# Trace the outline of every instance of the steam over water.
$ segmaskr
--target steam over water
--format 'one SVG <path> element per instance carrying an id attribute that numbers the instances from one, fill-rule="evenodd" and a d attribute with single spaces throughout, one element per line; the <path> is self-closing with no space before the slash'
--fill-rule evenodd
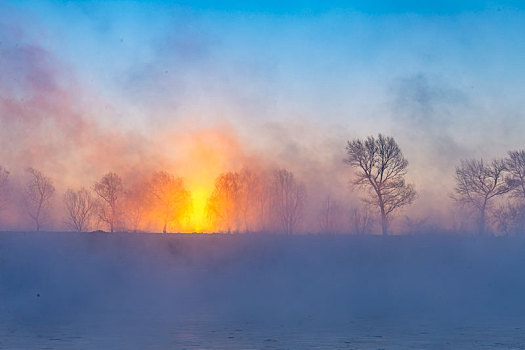
<path id="1" fill-rule="evenodd" d="M 187 1 L 102 1 L 0 0 L 0 349 L 525 349 L 525 39 L 525 0 L 362 1 Z"/>
<path id="2" fill-rule="evenodd" d="M 0 349 L 46 348 L 51 349 L 183 349 L 387 349 L 425 348 L 498 349 L 523 348 L 525 344 L 524 292 L 525 240 L 517 238 L 485 238 L 441 236 L 415 236 L 393 237 L 313 235 L 285 237 L 280 235 L 171 235 L 139 234 L 1 233 L 0 241 Z"/>

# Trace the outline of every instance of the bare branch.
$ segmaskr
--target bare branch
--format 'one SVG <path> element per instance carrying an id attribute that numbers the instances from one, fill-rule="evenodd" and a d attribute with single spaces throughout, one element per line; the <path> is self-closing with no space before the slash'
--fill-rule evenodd
<path id="1" fill-rule="evenodd" d="M 507 167 L 506 162 L 499 160 L 494 160 L 488 165 L 484 163 L 482 159 L 478 160 L 473 159 L 469 160 L 462 160 L 460 166 L 456 167 L 456 183 L 454 199 L 459 202 L 476 209 L 479 213 L 479 234 L 485 233 L 486 218 L 486 211 L 490 204 L 491 199 L 509 192 L 513 188 L 509 185 L 509 181 L 505 174 Z"/>
<path id="2" fill-rule="evenodd" d="M 347 157 L 343 160 L 351 166 L 356 169 L 355 176 L 354 185 L 366 189 L 367 195 L 363 200 L 366 203 L 378 207 L 381 214 L 382 226 L 383 234 L 387 234 L 388 219 L 396 210 L 412 203 L 416 195 L 413 185 L 406 184 L 404 178 L 407 172 L 408 162 L 404 157 L 398 145 L 392 137 L 386 137 L 380 134 L 377 139 L 371 136 L 367 137 L 364 141 L 357 139 L 347 143 L 346 149 Z"/>
<path id="3" fill-rule="evenodd" d="M 30 176 L 30 178 L 26 188 L 26 195 L 28 214 L 35 224 L 36 231 L 40 231 L 42 225 L 48 211 L 51 199 L 55 192 L 55 188 L 51 179 L 45 176 L 39 171 L 32 168 L 28 168 L 27 171 Z"/>
<path id="4" fill-rule="evenodd" d="M 305 198 L 306 198 L 306 190 L 304 184 L 296 180 L 293 173 L 285 169 L 281 169 L 274 172 L 272 188 L 274 208 L 281 222 L 281 227 L 284 233 L 292 235 L 298 222 L 301 217 Z"/>
<path id="5" fill-rule="evenodd" d="M 10 172 L 5 169 L 4 167 L 0 166 L 0 213 L 5 207 L 7 203 L 8 189 L 8 183 Z"/>
<path id="6" fill-rule="evenodd" d="M 108 225 L 110 229 L 110 232 L 114 232 L 115 225 L 119 216 L 118 207 L 123 191 L 122 179 L 115 173 L 107 173 L 99 181 L 94 184 L 93 189 L 95 193 L 101 198 L 101 204 L 98 209 L 98 215 L 100 220 Z"/>
<path id="7" fill-rule="evenodd" d="M 66 218 L 65 222 L 68 227 L 78 232 L 83 232 L 89 229 L 94 212 L 97 206 L 97 202 L 90 192 L 86 188 L 82 188 L 76 191 L 69 189 L 64 193 L 64 203 L 66 210 Z"/>
<path id="8" fill-rule="evenodd" d="M 173 175 L 163 171 L 160 171 L 153 174 L 149 183 L 149 189 L 157 209 L 156 211 L 162 220 L 163 226 L 163 233 L 166 233 L 169 224 L 178 223 L 179 219 L 188 208 L 190 199 L 190 196 L 184 185 L 182 178 L 173 176 Z"/>

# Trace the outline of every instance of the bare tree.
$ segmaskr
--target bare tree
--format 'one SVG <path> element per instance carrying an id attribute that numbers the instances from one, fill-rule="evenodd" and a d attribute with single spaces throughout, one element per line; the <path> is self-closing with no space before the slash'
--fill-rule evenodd
<path id="1" fill-rule="evenodd" d="M 5 167 L 0 166 L 0 213 L 2 212 L 5 207 L 7 203 L 7 199 L 8 179 L 10 174 L 11 173 L 4 168 Z"/>
<path id="2" fill-rule="evenodd" d="M 341 212 L 341 207 L 338 201 L 334 200 L 329 194 L 322 203 L 319 219 L 320 231 L 323 233 L 336 233 L 340 228 L 340 224 L 339 220 Z"/>
<path id="3" fill-rule="evenodd" d="M 228 172 L 220 175 L 216 180 L 214 190 L 209 198 L 207 208 L 208 214 L 218 227 L 222 227 L 226 229 L 228 233 L 240 231 L 241 213 L 241 201 L 242 187 L 240 174 L 236 172 Z"/>
<path id="4" fill-rule="evenodd" d="M 99 181 L 94 184 L 93 189 L 96 194 L 102 199 L 98 211 L 99 219 L 110 227 L 110 232 L 114 232 L 115 225 L 119 216 L 118 207 L 121 198 L 123 194 L 123 190 L 122 179 L 116 173 L 110 172 L 103 176 Z"/>
<path id="5" fill-rule="evenodd" d="M 83 232 L 90 227 L 92 218 L 97 207 L 97 203 L 91 192 L 84 188 L 82 188 L 76 191 L 68 188 L 64 195 L 64 202 L 66 210 L 66 218 L 65 222 L 68 227 L 78 232 Z"/>
<path id="6" fill-rule="evenodd" d="M 26 189 L 26 195 L 28 214 L 35 224 L 36 232 L 40 231 L 43 222 L 47 214 L 51 201 L 51 199 L 55 192 L 55 188 L 51 179 L 45 176 L 39 171 L 32 168 L 28 168 L 27 171 L 30 177 Z"/>
<path id="7" fill-rule="evenodd" d="M 158 212 L 163 222 L 163 233 L 167 233 L 167 225 L 175 220 L 186 210 L 190 200 L 189 192 L 185 189 L 184 184 L 182 179 L 174 176 L 164 171 L 160 171 L 153 174 L 153 175 L 150 181 L 150 190 L 153 197 L 158 208 Z"/>
<path id="8" fill-rule="evenodd" d="M 257 188 L 255 192 L 254 205 L 254 224 L 260 232 L 266 232 L 270 224 L 272 211 L 271 208 L 271 200 L 272 194 L 270 190 L 271 186 L 269 177 L 264 174 L 259 175 L 259 180 L 257 184 Z"/>
<path id="9" fill-rule="evenodd" d="M 423 231 L 428 231 L 428 229 L 427 222 L 429 218 L 428 216 L 420 218 L 412 218 L 408 216 L 405 216 L 405 220 L 404 224 L 405 228 L 405 232 L 408 234 L 415 234 L 420 233 Z"/>
<path id="10" fill-rule="evenodd" d="M 130 191 L 126 191 L 125 200 L 126 214 L 127 222 L 131 231 L 136 232 L 140 230 L 144 218 L 147 212 L 151 197 L 148 192 L 148 185 L 143 183 L 135 185 Z"/>
<path id="11" fill-rule="evenodd" d="M 266 230 L 266 224 L 269 214 L 269 203 L 268 182 L 263 173 L 255 172 L 246 168 L 238 172 L 227 172 L 218 176 L 215 182 L 214 190 L 208 200 L 207 207 L 207 212 L 210 219 L 217 228 L 230 232 L 249 232 L 255 230 Z"/>
<path id="12" fill-rule="evenodd" d="M 255 216 L 257 215 L 258 204 L 257 201 L 262 198 L 260 191 L 262 191 L 261 178 L 258 174 L 248 169 L 243 169 L 239 175 L 240 185 L 239 208 L 239 218 L 244 231 L 247 233 L 251 231 L 256 224 Z"/>
<path id="13" fill-rule="evenodd" d="M 525 202 L 525 150 L 520 150 L 516 151 L 509 151 L 508 156 L 505 160 L 505 165 L 509 175 L 508 180 L 508 184 L 512 187 L 511 191 L 513 196 L 523 202 Z"/>
<path id="14" fill-rule="evenodd" d="M 506 203 L 506 205 L 502 205 L 497 208 L 493 210 L 493 219 L 497 229 L 500 233 L 506 235 L 515 234 L 522 234 L 525 230 L 525 205 L 522 203 Z"/>
<path id="15" fill-rule="evenodd" d="M 365 207 L 365 208 L 361 209 L 355 208 L 352 212 L 352 219 L 353 229 L 355 233 L 360 235 L 363 234 L 368 234 L 372 231 L 373 221 L 372 217 L 371 217 L 369 209 Z"/>
<path id="16" fill-rule="evenodd" d="M 378 208 L 380 212 L 382 227 L 382 234 L 388 235 L 388 224 L 390 216 L 398 209 L 412 203 L 416 195 L 413 185 L 405 183 L 405 176 L 407 172 L 408 161 L 404 158 L 400 148 L 392 137 L 386 137 L 380 134 L 377 139 L 372 136 L 367 137 L 364 141 L 357 139 L 347 143 L 346 150 L 347 156 L 344 161 L 351 166 L 357 169 L 354 184 L 367 190 L 367 197 L 363 198 L 363 202 Z"/>
<path id="17" fill-rule="evenodd" d="M 289 235 L 293 234 L 297 224 L 302 214 L 306 192 L 304 184 L 296 180 L 293 173 L 285 169 L 281 169 L 274 172 L 273 181 L 273 208 L 278 218 L 280 219 L 281 227 L 284 233 Z"/>
<path id="18" fill-rule="evenodd" d="M 504 194 L 510 191 L 512 187 L 508 183 L 504 175 L 506 168 L 505 162 L 500 160 L 494 160 L 491 164 L 487 165 L 481 160 L 462 160 L 460 166 L 456 167 L 456 185 L 454 199 L 478 211 L 479 215 L 478 222 L 479 234 L 484 234 L 486 226 L 486 212 L 493 198 Z"/>

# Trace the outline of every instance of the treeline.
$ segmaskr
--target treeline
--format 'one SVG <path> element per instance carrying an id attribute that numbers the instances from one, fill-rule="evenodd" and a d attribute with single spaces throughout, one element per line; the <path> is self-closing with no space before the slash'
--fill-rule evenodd
<path id="1" fill-rule="evenodd" d="M 126 188 L 121 177 L 113 172 L 107 173 L 98 181 L 88 188 L 67 189 L 61 198 L 64 225 L 71 230 L 81 232 L 92 230 L 125 231 L 139 231 L 143 222 L 148 215 L 154 218 L 163 225 L 163 231 L 166 232 L 168 224 L 181 219 L 190 207 L 190 193 L 185 189 L 182 179 L 165 172 L 161 171 L 153 173 L 150 177 L 139 184 Z M 48 221 L 53 201 L 56 196 L 54 180 L 35 169 L 29 167 L 26 171 L 28 175 L 28 180 L 23 189 L 22 198 L 23 208 L 33 223 L 35 231 L 40 231 L 44 224 L 50 229 Z M 8 188 L 8 181 L 10 173 L 0 166 L 0 200 L 3 205 L 2 210 L 8 205 L 10 192 Z"/>
<path id="2" fill-rule="evenodd" d="M 456 187 L 452 198 L 473 210 L 477 219 L 477 231 L 481 234 L 486 233 L 487 229 L 492 229 L 499 233 L 507 235 L 525 233 L 525 150 L 508 151 L 507 157 L 486 162 L 482 159 L 463 160 L 460 165 L 456 167 Z"/>
<path id="3" fill-rule="evenodd" d="M 475 232 L 483 236 L 488 231 L 504 235 L 525 233 L 525 149 L 517 151 L 509 151 L 507 157 L 486 162 L 482 159 L 473 159 L 461 160 L 455 171 L 455 187 L 451 198 L 472 214 L 475 222 Z M 401 208 L 412 203 L 417 196 L 413 185 L 405 183 L 408 163 L 394 139 L 379 134 L 378 138 L 369 137 L 364 140 L 355 140 L 348 143 L 346 148 L 347 154 L 346 162 L 356 169 L 354 184 L 364 190 L 363 202 L 379 212 L 383 234 L 387 234 L 392 215 Z"/>
<path id="4" fill-rule="evenodd" d="M 390 232 L 393 220 L 403 208 L 413 203 L 417 197 L 415 187 L 405 181 L 409 164 L 393 137 L 378 135 L 347 142 L 345 162 L 354 172 L 351 182 L 361 195 L 361 204 L 350 206 L 331 194 L 309 199 L 307 185 L 287 169 L 252 170 L 248 168 L 223 173 L 216 178 L 212 192 L 197 206 L 196 200 L 182 178 L 164 171 L 157 171 L 142 179 L 126 184 L 118 173 L 107 173 L 88 187 L 72 188 L 57 196 L 53 179 L 33 168 L 26 169 L 27 179 L 23 186 L 10 186 L 10 171 L 0 165 L 0 214 L 11 205 L 17 205 L 15 210 L 24 211 L 36 231 L 57 229 L 57 210 L 66 229 L 80 232 L 93 230 L 116 231 L 134 231 L 191 232 L 197 227 L 205 227 L 207 231 L 232 233 L 277 232 L 288 234 L 300 232 L 347 233 L 365 234 L 379 231 L 386 235 Z M 468 211 L 477 233 L 518 234 L 525 231 L 525 150 L 509 152 L 506 158 L 486 162 L 482 159 L 462 160 L 456 168 L 455 176 L 456 186 L 449 197 Z M 424 222 L 405 217 L 405 232 L 416 233 L 422 229 Z M 49 220 L 53 205 L 55 222 Z M 23 200 L 12 201 L 15 196 Z"/>
<path id="5" fill-rule="evenodd" d="M 89 187 L 66 190 L 61 199 L 64 223 L 69 230 L 81 232 L 93 230 L 122 231 L 145 231 L 160 227 L 163 233 L 172 232 L 191 231 L 196 225 L 193 216 L 204 217 L 207 222 L 203 225 L 217 232 L 238 233 L 280 231 L 292 235 L 297 229 L 297 224 L 302 217 L 306 194 L 305 185 L 297 179 L 293 173 L 285 169 L 261 172 L 244 169 L 239 172 L 226 172 L 217 177 L 214 188 L 205 205 L 203 216 L 200 212 L 196 216 L 192 194 L 186 187 L 183 179 L 164 171 L 155 172 L 145 179 L 126 186 L 121 176 L 113 172 L 108 173 Z M 57 198 L 54 180 L 33 168 L 26 169 L 28 179 L 23 188 L 23 207 L 35 230 L 39 231 L 44 227 L 51 229 L 48 222 L 53 201 Z M 9 171 L 0 166 L 0 211 L 10 204 L 9 198 L 12 193 L 9 189 Z"/>

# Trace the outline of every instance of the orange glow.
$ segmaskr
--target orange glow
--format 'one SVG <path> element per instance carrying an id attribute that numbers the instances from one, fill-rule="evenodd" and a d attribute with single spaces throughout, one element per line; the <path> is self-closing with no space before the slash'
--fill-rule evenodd
<path id="1" fill-rule="evenodd" d="M 243 162 L 242 148 L 234 132 L 228 127 L 210 129 L 188 130 L 181 134 L 167 136 L 160 141 L 165 154 L 170 165 L 170 172 L 183 178 L 186 189 L 190 192 L 191 202 L 186 213 L 187 218 L 181 224 L 180 230 L 184 232 L 213 232 L 217 229 L 209 219 L 206 210 L 208 200 L 214 188 L 215 180 L 218 175 L 232 168 L 238 168 Z"/>
<path id="2" fill-rule="evenodd" d="M 210 232 L 213 228 L 210 221 L 209 221 L 206 213 L 206 209 L 207 201 L 210 195 L 208 189 L 202 188 L 196 188 L 190 189 L 191 193 L 192 203 L 190 218 L 190 229 L 194 232 Z"/>

